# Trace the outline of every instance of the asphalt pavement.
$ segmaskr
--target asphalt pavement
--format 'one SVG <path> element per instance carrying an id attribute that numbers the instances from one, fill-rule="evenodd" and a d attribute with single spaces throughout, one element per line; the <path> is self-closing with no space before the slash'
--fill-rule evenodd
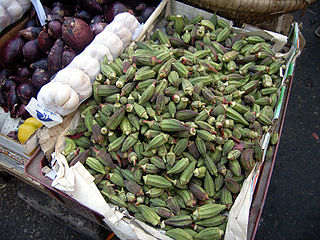
<path id="1" fill-rule="evenodd" d="M 319 1 L 312 5 L 302 18 L 302 33 L 307 42 L 302 54 L 298 59 L 290 98 L 279 148 L 267 197 L 256 237 L 259 240 L 307 240 L 319 239 L 320 219 L 320 190 L 319 186 L 320 178 L 319 170 L 320 152 L 320 66 L 320 38 L 313 33 L 320 25 L 320 5 Z M 83 230 L 89 223 L 79 221 L 71 226 L 59 218 L 45 215 L 36 210 L 24 201 L 32 191 L 15 179 L 11 179 L 4 188 L 0 189 L 0 239 L 17 239 L 21 240 L 28 239 L 67 239 L 105 239 L 109 233 L 93 226 L 93 232 L 86 234 Z"/>

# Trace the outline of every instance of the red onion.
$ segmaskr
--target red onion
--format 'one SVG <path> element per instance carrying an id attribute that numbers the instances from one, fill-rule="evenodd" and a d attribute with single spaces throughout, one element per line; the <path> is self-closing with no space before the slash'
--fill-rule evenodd
<path id="1" fill-rule="evenodd" d="M 70 16 L 71 14 L 71 10 L 69 9 L 65 6 L 58 2 L 57 3 L 53 8 L 51 12 L 51 14 L 57 14 L 63 16 L 61 17 Z"/>
<path id="2" fill-rule="evenodd" d="M 23 54 L 25 61 L 30 63 L 38 60 L 42 58 L 43 56 L 43 54 L 40 49 L 38 43 L 38 39 L 36 39 L 34 40 L 28 41 L 24 46 L 22 52 L 23 50 Z"/>
<path id="3" fill-rule="evenodd" d="M 18 97 L 21 102 L 25 104 L 29 104 L 28 103 L 32 97 L 34 97 L 36 95 L 36 91 L 32 83 L 28 82 L 24 82 L 19 85 L 16 90 L 17 92 Z"/>
<path id="4" fill-rule="evenodd" d="M 63 54 L 65 44 L 61 38 L 58 38 L 51 49 L 49 54 L 48 57 L 48 70 L 50 74 L 53 74 L 60 70 L 62 66 L 62 52 Z"/>
<path id="5" fill-rule="evenodd" d="M 25 26 L 25 28 L 31 27 L 35 27 L 37 24 L 35 19 L 34 18 L 30 18 L 27 22 Z"/>
<path id="6" fill-rule="evenodd" d="M 14 91 L 15 91 L 16 87 L 16 83 L 12 80 L 10 79 L 6 79 L 5 84 L 4 82 L 3 89 L 6 96 L 9 92 Z"/>
<path id="7" fill-rule="evenodd" d="M 128 6 L 122 3 L 117 1 L 108 6 L 106 10 L 104 15 L 107 22 L 111 22 L 118 13 L 127 12 L 128 12 L 129 8 Z"/>
<path id="8" fill-rule="evenodd" d="M 58 21 L 63 22 L 63 20 L 64 20 L 62 16 L 57 14 L 49 14 L 47 17 L 47 21 L 49 22 L 57 20 Z"/>
<path id="9" fill-rule="evenodd" d="M 18 133 L 14 131 L 10 131 L 7 135 L 9 137 L 13 139 L 18 140 L 17 134 Z"/>
<path id="10" fill-rule="evenodd" d="M 62 54 L 62 68 L 66 67 L 73 59 L 77 54 L 76 53 L 73 49 L 69 47 L 65 47 L 65 49 L 63 53 Z"/>
<path id="11" fill-rule="evenodd" d="M 20 104 L 20 105 L 16 112 L 16 117 L 24 119 L 24 120 L 28 118 L 29 116 L 30 118 L 30 116 L 29 112 L 25 109 L 26 105 L 27 104 L 23 104 L 24 103 Z"/>
<path id="12" fill-rule="evenodd" d="M 38 26 L 41 26 L 40 22 L 37 15 L 35 11 L 33 12 L 34 7 L 33 9 L 32 7 L 31 17 L 34 15 L 36 19 L 36 22 Z M 43 5 L 46 16 L 49 16 L 47 15 L 51 14 L 51 9 L 47 8 L 49 7 L 44 6 Z"/>
<path id="13" fill-rule="evenodd" d="M 81 3 L 83 7 L 83 9 L 85 9 L 94 13 L 102 13 L 103 11 L 103 6 L 97 3 L 96 0 L 82 0 Z"/>
<path id="14" fill-rule="evenodd" d="M 32 76 L 32 83 L 38 91 L 43 85 L 44 85 L 50 82 L 50 75 L 47 70 L 41 69 L 36 69 Z"/>
<path id="15" fill-rule="evenodd" d="M 135 10 L 137 11 L 141 11 L 141 12 L 145 10 L 147 6 L 147 4 L 145 3 L 141 3 L 137 6 L 136 6 Z"/>
<path id="16" fill-rule="evenodd" d="M 30 65 L 30 69 L 34 70 L 39 69 L 47 69 L 48 67 L 47 62 L 47 58 L 42 58 L 44 59 L 41 59 L 31 64 Z"/>
<path id="17" fill-rule="evenodd" d="M 11 112 L 15 112 L 17 105 L 19 102 L 18 95 L 17 97 L 16 89 L 15 85 L 11 85 L 11 90 L 6 92 L 6 95 L 7 105 L 10 111 Z"/>
<path id="18" fill-rule="evenodd" d="M 19 36 L 15 36 L 6 43 L 3 48 L 1 55 L 1 63 L 4 68 L 9 70 L 13 70 L 17 69 L 19 64 L 22 60 L 22 50 L 24 43 L 24 42 Z"/>
<path id="19" fill-rule="evenodd" d="M 102 5 L 107 4 L 108 4 L 113 0 L 96 0 L 97 3 Z"/>
<path id="20" fill-rule="evenodd" d="M 26 28 L 22 30 L 20 30 L 21 35 L 26 39 L 29 40 L 33 40 L 38 38 L 38 36 L 42 29 L 41 27 L 30 27 Z"/>
<path id="21" fill-rule="evenodd" d="M 93 34 L 88 24 L 82 20 L 80 19 L 68 17 L 67 19 L 66 17 L 64 23 L 63 21 L 62 32 L 62 37 L 67 45 L 71 47 L 76 50 L 81 51 L 93 40 Z"/>
<path id="22" fill-rule="evenodd" d="M 49 22 L 48 25 L 48 33 L 51 37 L 56 38 L 62 37 L 61 36 L 61 27 L 62 25 L 60 21 L 56 20 Z"/>
<path id="23" fill-rule="evenodd" d="M 88 11 L 82 10 L 77 12 L 76 12 L 74 16 L 77 18 L 81 19 L 88 23 L 91 21 L 92 17 L 92 16 Z"/>
<path id="24" fill-rule="evenodd" d="M 137 3 L 141 1 L 133 0 L 122 0 L 121 2 L 125 4 L 131 8 L 133 9 L 139 4 Z"/>
<path id="25" fill-rule="evenodd" d="M 8 113 L 8 108 L 6 102 L 6 98 L 2 90 L 2 88 L 0 88 L 0 105 L 6 113 L 7 111 Z"/>
<path id="26" fill-rule="evenodd" d="M 96 35 L 103 31 L 104 29 L 108 24 L 103 22 L 97 22 L 99 23 L 90 24 L 91 31 L 92 31 L 94 35 Z"/>
<path id="27" fill-rule="evenodd" d="M 44 27 L 42 31 L 39 33 L 38 40 L 39 47 L 43 53 L 48 54 L 55 41 L 48 33 L 46 28 Z"/>
<path id="28" fill-rule="evenodd" d="M 5 69 L 2 69 L 0 72 L 0 88 L 5 82 L 5 81 L 9 74 L 8 73 Z"/>
<path id="29" fill-rule="evenodd" d="M 154 7 L 149 7 L 145 8 L 141 15 L 138 19 L 139 19 L 140 23 L 145 22 L 151 15 L 155 9 Z"/>
<path id="30" fill-rule="evenodd" d="M 90 23 L 91 24 L 97 23 L 100 22 L 104 22 L 104 20 L 102 16 L 101 15 L 97 15 L 93 17 Z"/>
<path id="31" fill-rule="evenodd" d="M 29 80 L 27 79 L 30 79 L 32 75 L 32 71 L 26 66 L 22 66 L 22 67 L 18 69 L 16 75 L 14 77 L 15 82 L 17 83 L 21 83 L 27 81 Z"/>

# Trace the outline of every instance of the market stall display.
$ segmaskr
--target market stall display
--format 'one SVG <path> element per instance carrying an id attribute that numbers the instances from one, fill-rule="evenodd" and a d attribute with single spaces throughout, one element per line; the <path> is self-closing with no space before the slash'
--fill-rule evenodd
<path id="1" fill-rule="evenodd" d="M 25 107 L 29 102 L 31 98 L 36 96 L 41 87 L 50 82 L 56 73 L 70 64 L 73 59 L 93 40 L 94 36 L 98 35 L 113 19 L 116 14 L 123 12 L 129 12 L 135 15 L 137 23 L 146 21 L 154 9 L 156 2 L 148 3 L 137 1 L 133 4 L 126 5 L 126 3 L 106 1 L 99 3 L 95 1 L 78 1 L 75 7 L 71 6 L 72 2 L 44 1 L 44 7 L 47 17 L 46 25 L 42 27 L 33 7 L 29 17 L 25 18 L 22 23 L 14 27 L 12 32 L 14 35 L 5 42 L 1 42 L 3 47 L 1 50 L 1 67 L 0 78 L 1 82 L 0 93 L 0 105 L 5 113 L 9 112 L 10 116 L 2 113 L 1 117 L 14 122 L 9 132 L 3 131 L 2 134 L 6 135 L 10 132 L 8 136 L 9 139 L 4 139 L 3 145 L 7 146 L 6 142 L 12 137 L 18 135 L 18 125 L 30 116 Z M 79 57 L 77 62 L 72 65 L 74 67 L 80 67 L 84 60 Z M 84 54 L 91 57 L 95 54 L 93 48 Z M 127 34 L 125 41 L 126 45 L 132 40 L 131 35 Z M 91 91 L 87 91 L 86 96 L 90 95 Z M 90 89 L 89 84 L 86 89 Z M 19 119 L 23 119 L 18 124 Z"/>
<path id="2" fill-rule="evenodd" d="M 147 4 L 142 5 L 146 9 L 136 6 L 131 6 L 133 9 L 123 3 L 117 2 L 110 4 L 99 4 L 94 1 L 83 1 L 78 3 L 76 7 L 58 2 L 54 2 L 45 6 L 45 10 L 47 15 L 47 24 L 42 28 L 33 9 L 30 18 L 26 24 L 26 28 L 23 29 L 15 36 L 6 43 L 2 50 L 1 63 L 2 67 L 1 76 L 2 81 L 5 82 L 1 90 L 0 101 L 1 106 L 6 111 L 10 111 L 11 118 L 25 118 L 31 116 L 23 109 L 28 103 L 31 97 L 35 97 L 40 88 L 51 80 L 52 75 L 68 65 L 76 55 L 77 55 L 93 40 L 94 36 L 100 33 L 113 19 L 117 13 L 128 12 L 135 13 L 138 19 L 141 13 L 144 21 L 150 16 L 152 7 Z M 150 14 L 144 13 L 147 8 Z"/>
<path id="3" fill-rule="evenodd" d="M 25 29 L 20 33 L 30 40 L 24 46 L 22 37 L 17 37 L 7 46 L 17 46 L 14 58 L 22 54 L 25 62 L 37 62 L 37 52 L 48 53 L 47 63 L 47 69 L 37 68 L 28 82 L 31 65 L 19 68 L 18 75 L 5 78 L 6 101 L 16 108 L 17 104 L 11 104 L 16 97 L 23 107 L 33 95 L 34 88 L 41 89 L 37 99 L 48 108 L 64 116 L 78 109 L 78 112 L 58 140 L 52 158 L 42 172 L 54 180 L 48 182 L 95 212 L 104 215 L 106 224 L 121 238 L 125 239 L 130 231 L 135 237 L 186 239 L 221 239 L 227 231 L 230 235 L 230 221 L 234 218 L 233 204 L 237 205 L 243 189 L 255 189 L 255 184 L 251 180 L 258 177 L 264 160 L 274 159 L 274 150 L 279 140 L 278 121 L 286 97 L 287 76 L 291 75 L 295 58 L 300 54 L 296 42 L 287 42 L 286 36 L 259 30 L 245 30 L 232 27 L 232 23 L 217 16 L 170 0 L 165 11 L 153 18 L 144 41 L 136 41 L 126 48 L 139 25 L 138 20 L 130 13 L 115 14 L 114 20 L 109 24 L 94 37 L 94 32 L 86 22 L 87 14 L 78 12 L 76 17 L 64 18 L 63 23 L 56 19 L 51 21 L 46 36 L 43 29 Z M 20 127 L 30 133 L 41 125 L 28 118 Z M 113 13 L 125 8 L 115 2 L 111 4 Z M 134 10 L 141 11 L 152 12 L 144 4 L 140 4 Z M 37 85 L 36 79 L 52 79 L 51 83 Z M 7 61 L 7 70 L 16 69 L 12 61 Z M 85 189 L 94 194 L 82 199 Z M 293 40 L 297 40 L 298 31 L 295 25 Z M 24 143 L 28 138 L 22 133 L 19 139 Z M 39 35 L 43 44 L 39 45 Z M 18 87 L 16 81 L 21 78 Z M 58 4 L 59 11 L 63 8 Z M 60 60 L 65 55 L 65 61 Z M 96 200 L 96 206 L 91 205 Z"/>
<path id="4" fill-rule="evenodd" d="M 4 0 L 0 2 L 0 33 L 7 27 L 11 24 L 12 24 L 18 21 L 24 14 L 24 13 L 28 11 L 32 3 L 28 0 Z"/>
<path id="5" fill-rule="evenodd" d="M 279 139 L 274 127 L 279 106 L 282 106 L 283 73 L 288 62 L 289 48 L 283 48 L 286 42 L 261 32 L 243 31 L 231 27 L 230 23 L 213 15 L 211 19 L 206 19 L 200 15 L 188 18 L 179 14 L 167 16 L 166 33 L 160 29 L 155 29 L 149 41 L 137 42 L 113 61 L 104 60 L 101 64 L 101 74 L 97 75 L 93 88 L 93 98 L 80 107 L 79 126 L 66 134 L 65 149 L 59 142 L 60 152 L 55 156 L 64 155 L 64 159 L 68 161 L 71 168 L 81 162 L 94 177 L 94 181 L 107 201 L 129 211 L 136 219 L 164 229 L 168 235 L 176 239 L 186 236 L 200 238 L 207 235 L 218 239 L 223 235 L 226 225 L 225 218 L 242 186 L 244 179 L 265 159 L 272 159 L 274 146 Z"/>

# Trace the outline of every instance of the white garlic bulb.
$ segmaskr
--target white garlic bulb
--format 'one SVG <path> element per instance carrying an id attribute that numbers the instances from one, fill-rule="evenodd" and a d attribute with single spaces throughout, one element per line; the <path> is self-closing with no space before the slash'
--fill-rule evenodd
<path id="1" fill-rule="evenodd" d="M 0 32 L 9 25 L 10 25 L 11 20 L 9 15 L 6 12 L 4 7 L 0 5 Z"/>
<path id="2" fill-rule="evenodd" d="M 135 31 L 138 28 L 139 24 L 138 20 L 131 14 L 127 12 L 123 12 L 125 13 L 120 13 L 116 15 L 113 21 L 114 22 L 119 22 L 126 26 L 131 32 L 133 35 Z"/>
<path id="3" fill-rule="evenodd" d="M 94 82 L 96 76 L 100 71 L 100 64 L 98 60 L 92 57 L 85 55 L 81 54 L 75 57 L 67 67 L 76 68 L 82 70 L 89 78 L 92 83 Z"/>
<path id="4" fill-rule="evenodd" d="M 114 60 L 112 55 L 108 47 L 102 44 L 98 44 L 92 43 L 84 49 L 84 51 L 80 54 L 84 55 L 89 56 L 96 59 L 100 62 L 104 59 L 105 55 L 108 59 L 108 61 L 112 62 Z"/>
<path id="5" fill-rule="evenodd" d="M 39 92 L 36 99 L 48 109 L 54 112 L 64 116 L 69 114 L 76 110 L 79 104 L 79 97 L 77 93 L 72 89 L 70 85 L 66 83 L 54 82 L 50 82 L 42 87 Z"/>
<path id="6" fill-rule="evenodd" d="M 65 83 L 69 84 L 74 91 L 79 95 L 80 101 L 90 96 L 92 92 L 92 88 L 90 80 L 88 76 L 81 70 L 80 69 L 67 67 L 59 71 L 52 81 L 56 82 Z"/>
<path id="7" fill-rule="evenodd" d="M 28 10 L 29 9 L 31 5 L 31 1 L 29 0 L 16 0 L 22 7 L 24 10 L 24 12 Z"/>
<path id="8" fill-rule="evenodd" d="M 7 14 L 10 16 L 12 22 L 14 22 L 19 19 L 20 19 L 24 12 L 24 10 L 22 6 L 17 2 L 16 1 L 12 1 L 8 7 L 6 9 Z"/>
<path id="9" fill-rule="evenodd" d="M 113 22 L 107 26 L 104 30 L 105 31 L 113 32 L 114 33 L 122 40 L 124 47 L 128 46 L 130 42 L 132 39 L 132 34 L 130 30 L 122 23 L 118 22 Z"/>
<path id="10" fill-rule="evenodd" d="M 115 33 L 107 31 L 103 31 L 97 35 L 92 42 L 92 44 L 102 44 L 108 47 L 114 59 L 119 56 L 122 52 L 124 48 L 123 44 L 121 40 Z"/>

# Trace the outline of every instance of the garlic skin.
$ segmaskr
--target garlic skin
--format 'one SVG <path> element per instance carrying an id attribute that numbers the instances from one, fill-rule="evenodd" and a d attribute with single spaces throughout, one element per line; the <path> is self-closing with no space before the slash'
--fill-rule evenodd
<path id="1" fill-rule="evenodd" d="M 9 0 L 1 0 L 0 4 L 6 9 L 9 7 L 12 2 L 16 2 L 15 1 Z"/>
<path id="2" fill-rule="evenodd" d="M 29 0 L 14 0 L 17 2 L 21 5 L 24 11 L 24 12 L 28 10 L 29 9 L 31 5 L 31 1 Z"/>
<path id="3" fill-rule="evenodd" d="M 100 62 L 104 59 L 105 55 L 108 59 L 108 61 L 112 62 L 114 60 L 112 55 L 108 47 L 102 44 L 89 44 L 91 45 L 87 46 L 81 54 L 82 55 L 84 55 L 89 56 L 96 59 Z"/>
<path id="4" fill-rule="evenodd" d="M 10 25 L 11 20 L 9 15 L 6 12 L 4 7 L 0 5 L 0 32 L 9 25 Z"/>
<path id="5" fill-rule="evenodd" d="M 92 88 L 90 80 L 87 74 L 86 74 L 81 70 L 80 69 L 67 67 L 58 72 L 54 79 L 53 80 L 54 82 L 65 83 L 69 84 L 72 89 L 79 95 L 79 100 L 81 101 L 89 97 L 91 97 L 90 96 L 92 92 Z"/>
<path id="6" fill-rule="evenodd" d="M 50 82 L 50 83 L 43 86 L 40 90 L 37 96 L 37 100 L 42 104 L 48 109 L 63 116 L 67 115 L 71 113 L 76 110 L 79 104 L 79 97 L 77 93 L 71 88 L 69 84 L 65 83 L 55 82 Z"/>
<path id="7" fill-rule="evenodd" d="M 98 60 L 92 57 L 85 55 L 81 53 L 81 54 L 75 57 L 67 67 L 79 69 L 83 71 L 89 78 L 92 83 L 93 83 L 97 74 L 100 73 L 100 64 Z M 76 78 L 76 76 L 73 77 Z"/>
<path id="8" fill-rule="evenodd" d="M 114 33 L 122 40 L 124 48 L 127 46 L 128 46 L 132 39 L 132 34 L 130 30 L 122 23 L 118 22 L 113 22 L 106 26 L 107 27 L 103 30 L 106 31 L 112 32 Z"/>
<path id="9" fill-rule="evenodd" d="M 0 0 L 0 32 L 8 26 L 13 23 L 19 20 L 23 15 L 30 7 L 31 5 L 31 1 L 29 0 Z"/>
<path id="10" fill-rule="evenodd" d="M 62 110 L 66 112 L 68 113 L 66 114 L 68 114 L 76 110 L 80 101 L 78 100 L 80 100 L 78 95 L 75 91 L 71 91 L 70 94 L 69 98 L 62 107 Z"/>
<path id="11" fill-rule="evenodd" d="M 131 14 L 127 12 L 125 12 L 123 13 L 117 14 L 114 18 L 113 22 L 116 22 L 121 23 L 127 27 L 131 32 L 133 35 L 135 31 L 138 28 L 139 24 L 138 20 Z"/>
<path id="12" fill-rule="evenodd" d="M 54 103 L 51 97 L 51 86 L 53 83 L 51 82 L 47 84 L 43 85 L 37 95 L 37 100 L 42 104 L 45 106 L 49 106 Z"/>
<path id="13" fill-rule="evenodd" d="M 53 104 L 60 106 L 63 106 L 68 100 L 71 94 L 71 87 L 67 84 L 60 83 L 56 82 L 54 86 L 57 91 L 53 94 L 53 91 L 51 91 L 51 96 Z"/>
<path id="14" fill-rule="evenodd" d="M 110 51 L 114 59 L 119 56 L 122 52 L 124 48 L 123 44 L 121 40 L 115 33 L 107 31 L 102 31 L 101 33 L 96 36 L 92 42 L 92 44 L 102 44 L 109 48 Z"/>
<path id="15" fill-rule="evenodd" d="M 22 17 L 24 10 L 23 12 L 23 7 L 17 2 L 16 1 L 12 1 L 8 7 L 6 9 L 7 14 L 9 15 L 12 21 L 12 23 L 16 21 L 21 18 L 21 15 Z"/>

